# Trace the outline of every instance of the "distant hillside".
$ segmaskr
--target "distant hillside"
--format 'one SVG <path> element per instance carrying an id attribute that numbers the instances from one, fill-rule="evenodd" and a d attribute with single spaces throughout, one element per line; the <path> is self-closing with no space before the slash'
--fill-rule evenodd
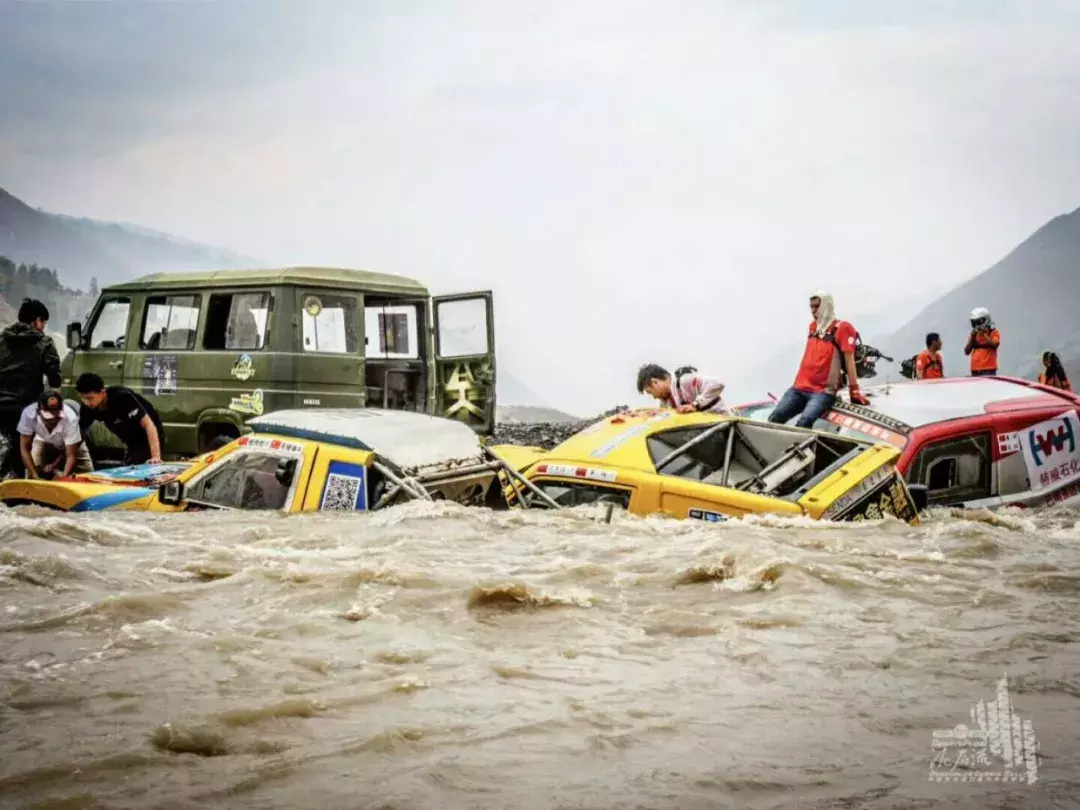
<path id="1" fill-rule="evenodd" d="M 38 263 L 57 269 L 66 284 L 89 290 L 92 278 L 104 285 L 149 272 L 173 270 L 246 268 L 263 266 L 262 262 L 221 249 L 200 244 L 141 227 L 52 214 L 32 207 L 0 188 L 0 253 L 17 263 Z"/>
<path id="2" fill-rule="evenodd" d="M 1057 217 L 1039 229 L 994 266 L 938 298 L 894 333 L 870 341 L 883 351 L 898 357 L 909 357 L 924 348 L 926 332 L 939 331 L 944 342 L 944 358 L 946 373 L 952 376 L 968 374 L 969 364 L 962 351 L 970 329 L 970 312 L 975 306 L 987 307 L 1002 334 L 1002 345 L 999 353 L 1000 371 L 1005 374 L 1035 379 L 1041 369 L 1039 357 L 1047 349 L 1057 351 L 1075 385 L 1080 379 L 1080 208 L 1071 213 Z"/>

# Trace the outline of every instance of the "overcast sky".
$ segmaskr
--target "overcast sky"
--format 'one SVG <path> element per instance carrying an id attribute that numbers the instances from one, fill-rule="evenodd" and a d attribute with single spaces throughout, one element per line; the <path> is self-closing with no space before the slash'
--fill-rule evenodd
<path id="1" fill-rule="evenodd" d="M 804 332 L 809 294 L 820 287 L 835 293 L 840 316 L 879 309 L 897 294 L 934 290 L 983 270 L 1049 218 L 1080 206 L 1080 1 L 770 0 L 409 2 L 26 2 L 0 2 L 0 187 L 48 210 L 146 225 L 279 263 L 354 265 L 419 278 L 438 293 L 488 287 L 496 291 L 499 361 L 550 402 L 581 415 L 636 398 L 632 378 L 641 362 L 694 363 L 731 381 Z"/>

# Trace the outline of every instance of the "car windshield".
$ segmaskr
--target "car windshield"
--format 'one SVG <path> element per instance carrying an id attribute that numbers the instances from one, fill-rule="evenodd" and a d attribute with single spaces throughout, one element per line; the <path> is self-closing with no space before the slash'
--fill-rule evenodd
<path id="1" fill-rule="evenodd" d="M 839 425 L 824 419 L 817 419 L 812 429 L 843 437 L 876 443 L 882 442 L 882 437 L 847 425 Z M 767 421 L 775 407 L 775 403 L 766 403 L 739 409 L 739 415 L 750 419 L 762 421 Z M 794 418 L 787 424 L 794 424 Z"/>

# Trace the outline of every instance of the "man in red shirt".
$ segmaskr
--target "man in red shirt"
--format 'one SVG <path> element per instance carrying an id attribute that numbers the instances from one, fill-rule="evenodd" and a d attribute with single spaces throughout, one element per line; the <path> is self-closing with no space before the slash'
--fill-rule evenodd
<path id="1" fill-rule="evenodd" d="M 814 319 L 810 324 L 806 348 L 793 386 L 786 391 L 771 413 L 769 421 L 775 423 L 787 423 L 792 417 L 799 416 L 796 427 L 811 427 L 835 402 L 842 370 L 846 371 L 849 387 L 850 398 L 853 403 L 865 405 L 870 403 L 860 392 L 854 359 L 856 332 L 851 324 L 836 318 L 832 296 L 825 293 L 817 293 L 810 298 L 810 308 Z"/>
<path id="2" fill-rule="evenodd" d="M 915 362 L 915 379 L 940 379 L 944 378 L 941 351 L 943 345 L 938 333 L 929 333 L 926 337 L 926 350 L 918 355 Z"/>

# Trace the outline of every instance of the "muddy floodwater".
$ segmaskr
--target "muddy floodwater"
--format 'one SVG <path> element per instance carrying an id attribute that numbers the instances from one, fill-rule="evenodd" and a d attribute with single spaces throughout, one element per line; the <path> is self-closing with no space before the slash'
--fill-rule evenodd
<path id="1" fill-rule="evenodd" d="M 0 806 L 35 808 L 730 808 L 1075 807 L 1080 798 L 1080 516 L 1076 511 L 937 512 L 916 529 L 894 522 L 841 525 L 770 519 L 711 524 L 618 516 L 607 526 L 590 512 L 520 514 L 420 502 L 367 516 L 207 513 L 176 516 L 62 514 L 0 509 Z"/>

